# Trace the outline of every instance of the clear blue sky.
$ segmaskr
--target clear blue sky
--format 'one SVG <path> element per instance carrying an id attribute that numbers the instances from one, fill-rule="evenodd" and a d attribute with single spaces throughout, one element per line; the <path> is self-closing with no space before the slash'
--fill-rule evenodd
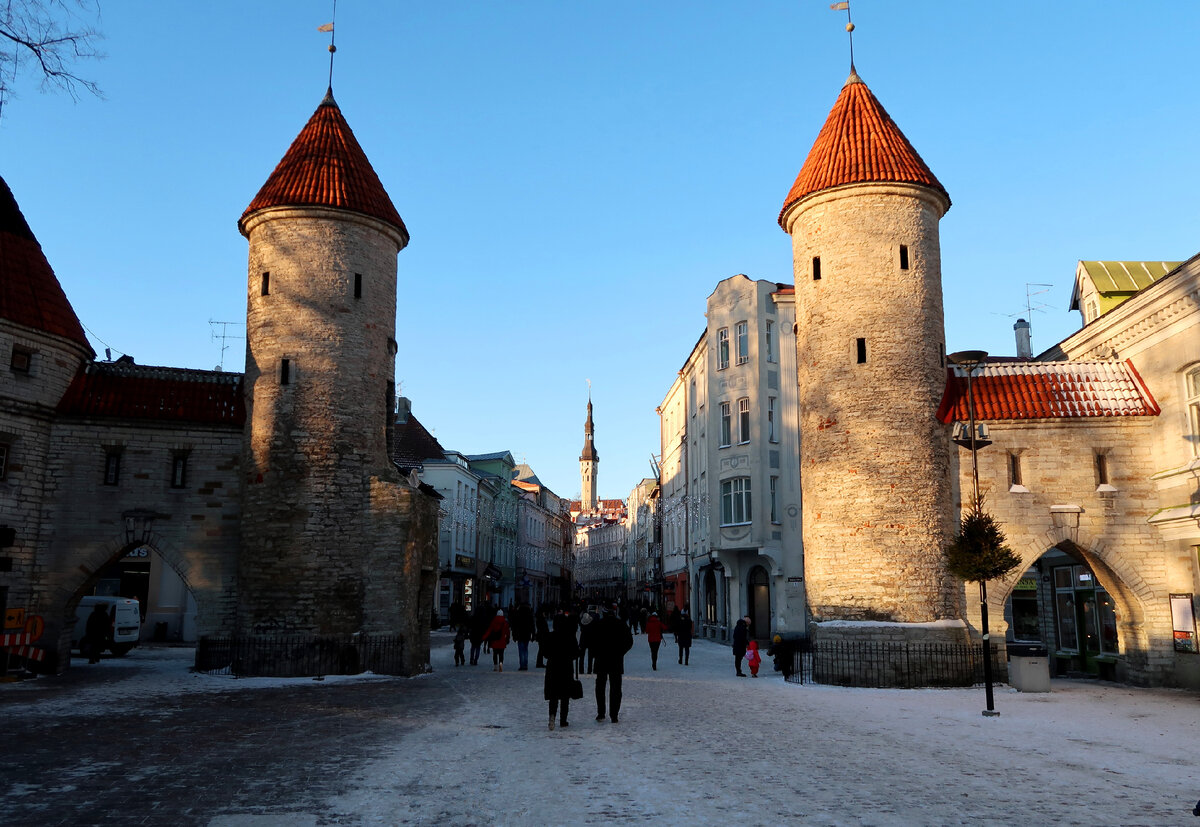
<path id="1" fill-rule="evenodd" d="M 400 257 L 397 380 L 418 416 L 447 447 L 470 453 L 510 449 L 560 495 L 575 497 L 589 377 L 596 411 L 600 495 L 621 498 L 650 470 L 648 457 L 659 452 L 656 408 L 703 328 L 705 299 L 720 279 L 737 274 L 791 281 L 790 241 L 775 223 L 779 208 L 849 71 L 845 15 L 816 0 L 567 3 L 541 2 L 380 3 L 344 0 L 337 7 L 335 97 L 413 235 Z M 1066 312 L 1077 259 L 1183 259 L 1200 249 L 1198 121 L 1200 3 L 999 3 L 856 0 L 855 58 L 859 72 L 951 194 L 953 206 L 941 225 L 948 347 L 1012 354 L 1014 318 L 1025 315 L 1026 283 L 1052 284 L 1035 298 L 1034 347 L 1037 352 L 1076 330 L 1079 316 Z M 208 321 L 244 322 L 246 247 L 235 222 L 326 92 L 329 2 L 104 3 L 104 61 L 79 67 L 102 85 L 106 100 L 44 95 L 26 78 L 0 120 L 0 167 L 101 355 L 106 345 L 143 363 L 210 369 L 222 359 Z M 237 339 L 223 358 L 227 370 L 242 370 L 245 343 Z"/>

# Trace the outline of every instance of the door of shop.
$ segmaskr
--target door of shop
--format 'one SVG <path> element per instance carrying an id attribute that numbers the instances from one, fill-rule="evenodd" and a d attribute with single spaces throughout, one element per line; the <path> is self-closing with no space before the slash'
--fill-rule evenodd
<path id="1" fill-rule="evenodd" d="M 1119 651 L 1114 600 L 1096 580 L 1088 567 L 1081 564 L 1054 568 L 1057 658 L 1069 662 L 1069 670 L 1111 678 Z"/>

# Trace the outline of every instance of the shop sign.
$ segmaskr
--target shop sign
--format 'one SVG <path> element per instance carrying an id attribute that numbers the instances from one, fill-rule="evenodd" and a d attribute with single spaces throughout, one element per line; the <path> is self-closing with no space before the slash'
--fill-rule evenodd
<path id="1" fill-rule="evenodd" d="M 1170 599 L 1173 625 L 1174 648 L 1175 652 L 1197 653 L 1197 644 L 1195 628 L 1195 620 L 1193 608 L 1193 594 L 1170 594 Z"/>
<path id="2" fill-rule="evenodd" d="M 455 566 L 461 568 L 469 568 L 473 569 L 475 564 L 474 558 L 456 553 L 455 558 Z"/>
<path id="3" fill-rule="evenodd" d="M 1014 587 L 1014 591 L 1036 591 L 1038 587 L 1038 582 L 1036 577 L 1021 577 Z"/>

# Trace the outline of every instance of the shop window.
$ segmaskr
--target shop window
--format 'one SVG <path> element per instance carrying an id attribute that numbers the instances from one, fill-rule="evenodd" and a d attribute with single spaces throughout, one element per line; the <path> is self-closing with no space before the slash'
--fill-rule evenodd
<path id="1" fill-rule="evenodd" d="M 749 477 L 740 477 L 727 480 L 721 482 L 721 514 L 723 526 L 747 524 L 752 521 L 751 498 L 751 481 Z"/>
<path id="2" fill-rule="evenodd" d="M 738 428 L 739 444 L 745 444 L 750 442 L 750 404 L 748 398 L 743 398 L 738 400 L 739 415 L 738 424 Z"/>
<path id="3" fill-rule="evenodd" d="M 720 447 L 728 447 L 731 443 L 731 406 L 729 402 L 722 402 L 720 405 Z"/>
<path id="4" fill-rule="evenodd" d="M 736 346 L 737 352 L 736 361 L 738 365 L 743 364 L 749 360 L 748 343 L 748 326 L 747 322 L 743 321 L 735 324 Z"/>
<path id="5" fill-rule="evenodd" d="M 727 368 L 729 364 L 729 332 L 727 328 L 722 328 L 718 330 L 717 339 L 717 369 L 722 370 Z"/>

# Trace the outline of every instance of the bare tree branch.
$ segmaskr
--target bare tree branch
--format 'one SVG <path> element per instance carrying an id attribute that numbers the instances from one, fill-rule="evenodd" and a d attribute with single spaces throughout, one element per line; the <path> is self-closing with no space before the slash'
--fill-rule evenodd
<path id="1" fill-rule="evenodd" d="M 95 0 L 0 0 L 0 115 L 5 103 L 16 95 L 14 91 L 24 73 L 40 75 L 39 90 L 54 89 L 65 92 L 76 102 L 82 91 L 102 98 L 101 90 L 95 82 L 77 74 L 74 66 L 79 61 L 104 57 L 95 47 L 101 36 L 89 21 L 99 18 L 99 8 Z"/>

